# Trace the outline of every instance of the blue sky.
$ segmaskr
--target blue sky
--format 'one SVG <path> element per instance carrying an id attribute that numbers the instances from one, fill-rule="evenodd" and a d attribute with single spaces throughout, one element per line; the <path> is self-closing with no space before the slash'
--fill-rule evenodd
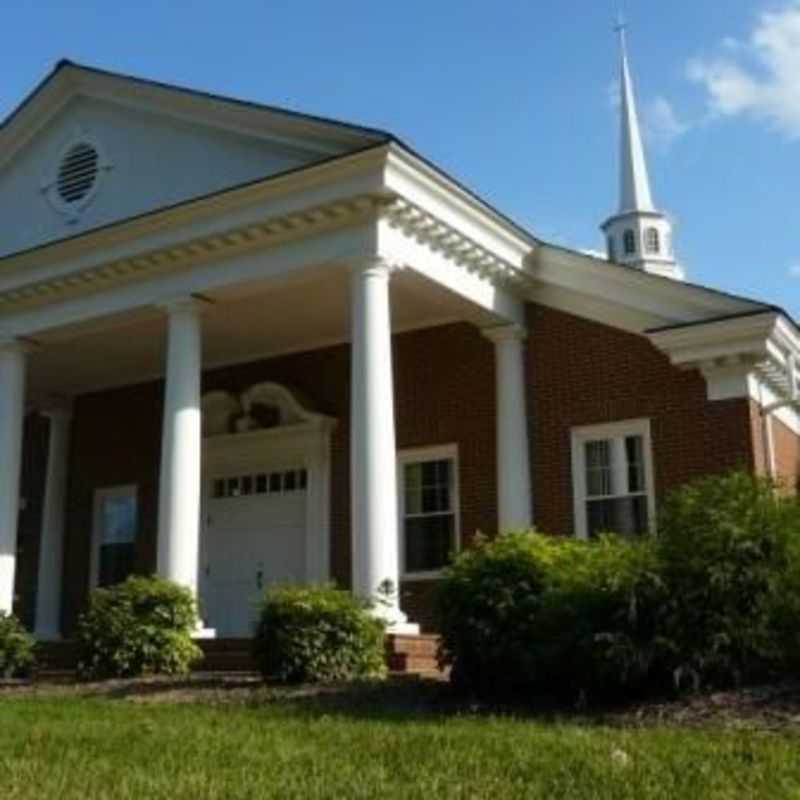
<path id="1" fill-rule="evenodd" d="M 405 2 L 228 0 L 110 2 L 106 0 L 37 0 L 4 8 L 4 40 L 0 62 L 0 117 L 4 117 L 62 57 L 147 77 L 389 129 L 541 237 L 577 248 L 601 248 L 598 224 L 615 209 L 617 122 L 613 99 L 618 60 L 612 26 L 620 4 L 615 0 L 411 0 Z M 628 0 L 629 46 L 646 135 L 656 202 L 677 219 L 676 246 L 692 280 L 777 303 L 800 316 L 800 0 Z"/>

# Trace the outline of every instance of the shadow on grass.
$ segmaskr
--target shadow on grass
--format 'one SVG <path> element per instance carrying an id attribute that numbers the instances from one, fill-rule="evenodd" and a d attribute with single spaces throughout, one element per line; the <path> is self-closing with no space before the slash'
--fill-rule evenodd
<path id="1" fill-rule="evenodd" d="M 155 677 L 87 683 L 65 680 L 56 684 L 20 683 L 0 687 L 0 698 L 18 695 L 67 695 L 156 704 L 192 703 L 220 708 L 246 708 L 270 710 L 315 718 L 338 717 L 367 721 L 406 722 L 440 721 L 463 717 L 504 717 L 550 724 L 568 724 L 637 727 L 664 725 L 684 727 L 743 727 L 800 732 L 800 682 L 784 682 L 730 691 L 692 695 L 677 699 L 653 698 L 614 705 L 579 708 L 543 696 L 514 702 L 488 702 L 460 694 L 446 681 L 433 679 L 395 678 L 384 681 L 316 686 L 284 686 L 264 681 L 256 674 L 197 673 L 187 678 Z"/>

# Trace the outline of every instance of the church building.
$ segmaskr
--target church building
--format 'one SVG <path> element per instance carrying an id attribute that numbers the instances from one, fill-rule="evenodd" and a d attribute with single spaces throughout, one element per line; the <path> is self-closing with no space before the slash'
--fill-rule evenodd
<path id="1" fill-rule="evenodd" d="M 658 505 L 670 491 L 699 476 L 739 468 L 770 476 L 792 490 L 800 477 L 800 330 L 780 307 L 689 283 L 677 258 L 671 220 L 656 204 L 650 183 L 627 54 L 622 46 L 619 206 L 604 225 L 607 259 L 544 242 L 390 133 L 62 62 L 0 126 L 0 611 L 14 611 L 43 641 L 70 637 L 91 590 L 142 572 L 172 579 L 196 593 L 204 625 L 197 635 L 224 641 L 249 635 L 258 597 L 272 584 L 335 582 L 365 598 L 386 595 L 377 609 L 397 635 L 431 630 L 431 592 L 452 554 L 468 547 L 475 534 L 534 527 L 548 533 L 586 538 L 609 529 L 631 537 L 654 532 Z"/>

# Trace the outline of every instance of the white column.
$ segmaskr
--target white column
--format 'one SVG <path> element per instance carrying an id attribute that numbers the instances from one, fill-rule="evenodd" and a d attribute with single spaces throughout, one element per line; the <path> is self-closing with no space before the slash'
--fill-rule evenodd
<path id="1" fill-rule="evenodd" d="M 196 595 L 198 576 L 201 482 L 201 347 L 200 301 L 190 297 L 176 300 L 163 305 L 168 314 L 168 333 L 159 502 L 157 562 L 157 574 L 191 589 Z"/>
<path id="2" fill-rule="evenodd" d="M 12 613 L 13 609 L 14 586 L 16 563 L 24 411 L 25 379 L 25 346 L 16 340 L 0 340 L 0 612 Z"/>
<path id="3" fill-rule="evenodd" d="M 60 638 L 60 625 L 63 561 L 63 542 L 64 538 L 71 411 L 67 406 L 51 408 L 41 413 L 49 419 L 49 441 L 40 547 L 35 626 L 35 632 L 38 638 L 44 640 L 55 640 Z"/>
<path id="4" fill-rule="evenodd" d="M 498 508 L 498 522 L 500 531 L 532 527 L 532 516 L 531 476 L 529 458 L 529 444 L 527 418 L 524 352 L 523 345 L 527 332 L 517 324 L 500 327 L 485 329 L 484 334 L 495 344 L 496 416 Z"/>
<path id="5" fill-rule="evenodd" d="M 391 630 L 418 630 L 417 626 L 409 626 L 399 606 L 399 547 L 395 423 L 389 291 L 390 268 L 378 258 L 353 268 L 352 276 L 351 455 L 351 487 L 353 590 L 359 596 L 376 601 L 375 613 L 387 621 Z M 381 596 L 380 587 L 389 582 L 395 591 L 388 604 L 379 602 Z"/>

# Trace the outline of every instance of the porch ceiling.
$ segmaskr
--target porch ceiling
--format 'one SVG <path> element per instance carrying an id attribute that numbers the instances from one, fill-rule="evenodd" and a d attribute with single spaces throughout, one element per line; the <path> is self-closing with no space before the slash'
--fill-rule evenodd
<path id="1" fill-rule="evenodd" d="M 343 269 L 329 269 L 280 283 L 274 282 L 258 290 L 237 288 L 221 290 L 208 295 L 212 303 L 203 318 L 204 368 L 340 343 L 349 339 L 349 273 Z M 166 320 L 158 309 L 150 308 L 85 325 L 50 331 L 38 339 L 40 345 L 30 354 L 29 405 L 38 406 L 52 396 L 77 394 L 155 379 L 163 374 Z M 391 292 L 393 330 L 400 331 L 463 319 L 479 326 L 492 324 L 492 318 L 476 306 L 409 270 L 392 277 Z"/>

